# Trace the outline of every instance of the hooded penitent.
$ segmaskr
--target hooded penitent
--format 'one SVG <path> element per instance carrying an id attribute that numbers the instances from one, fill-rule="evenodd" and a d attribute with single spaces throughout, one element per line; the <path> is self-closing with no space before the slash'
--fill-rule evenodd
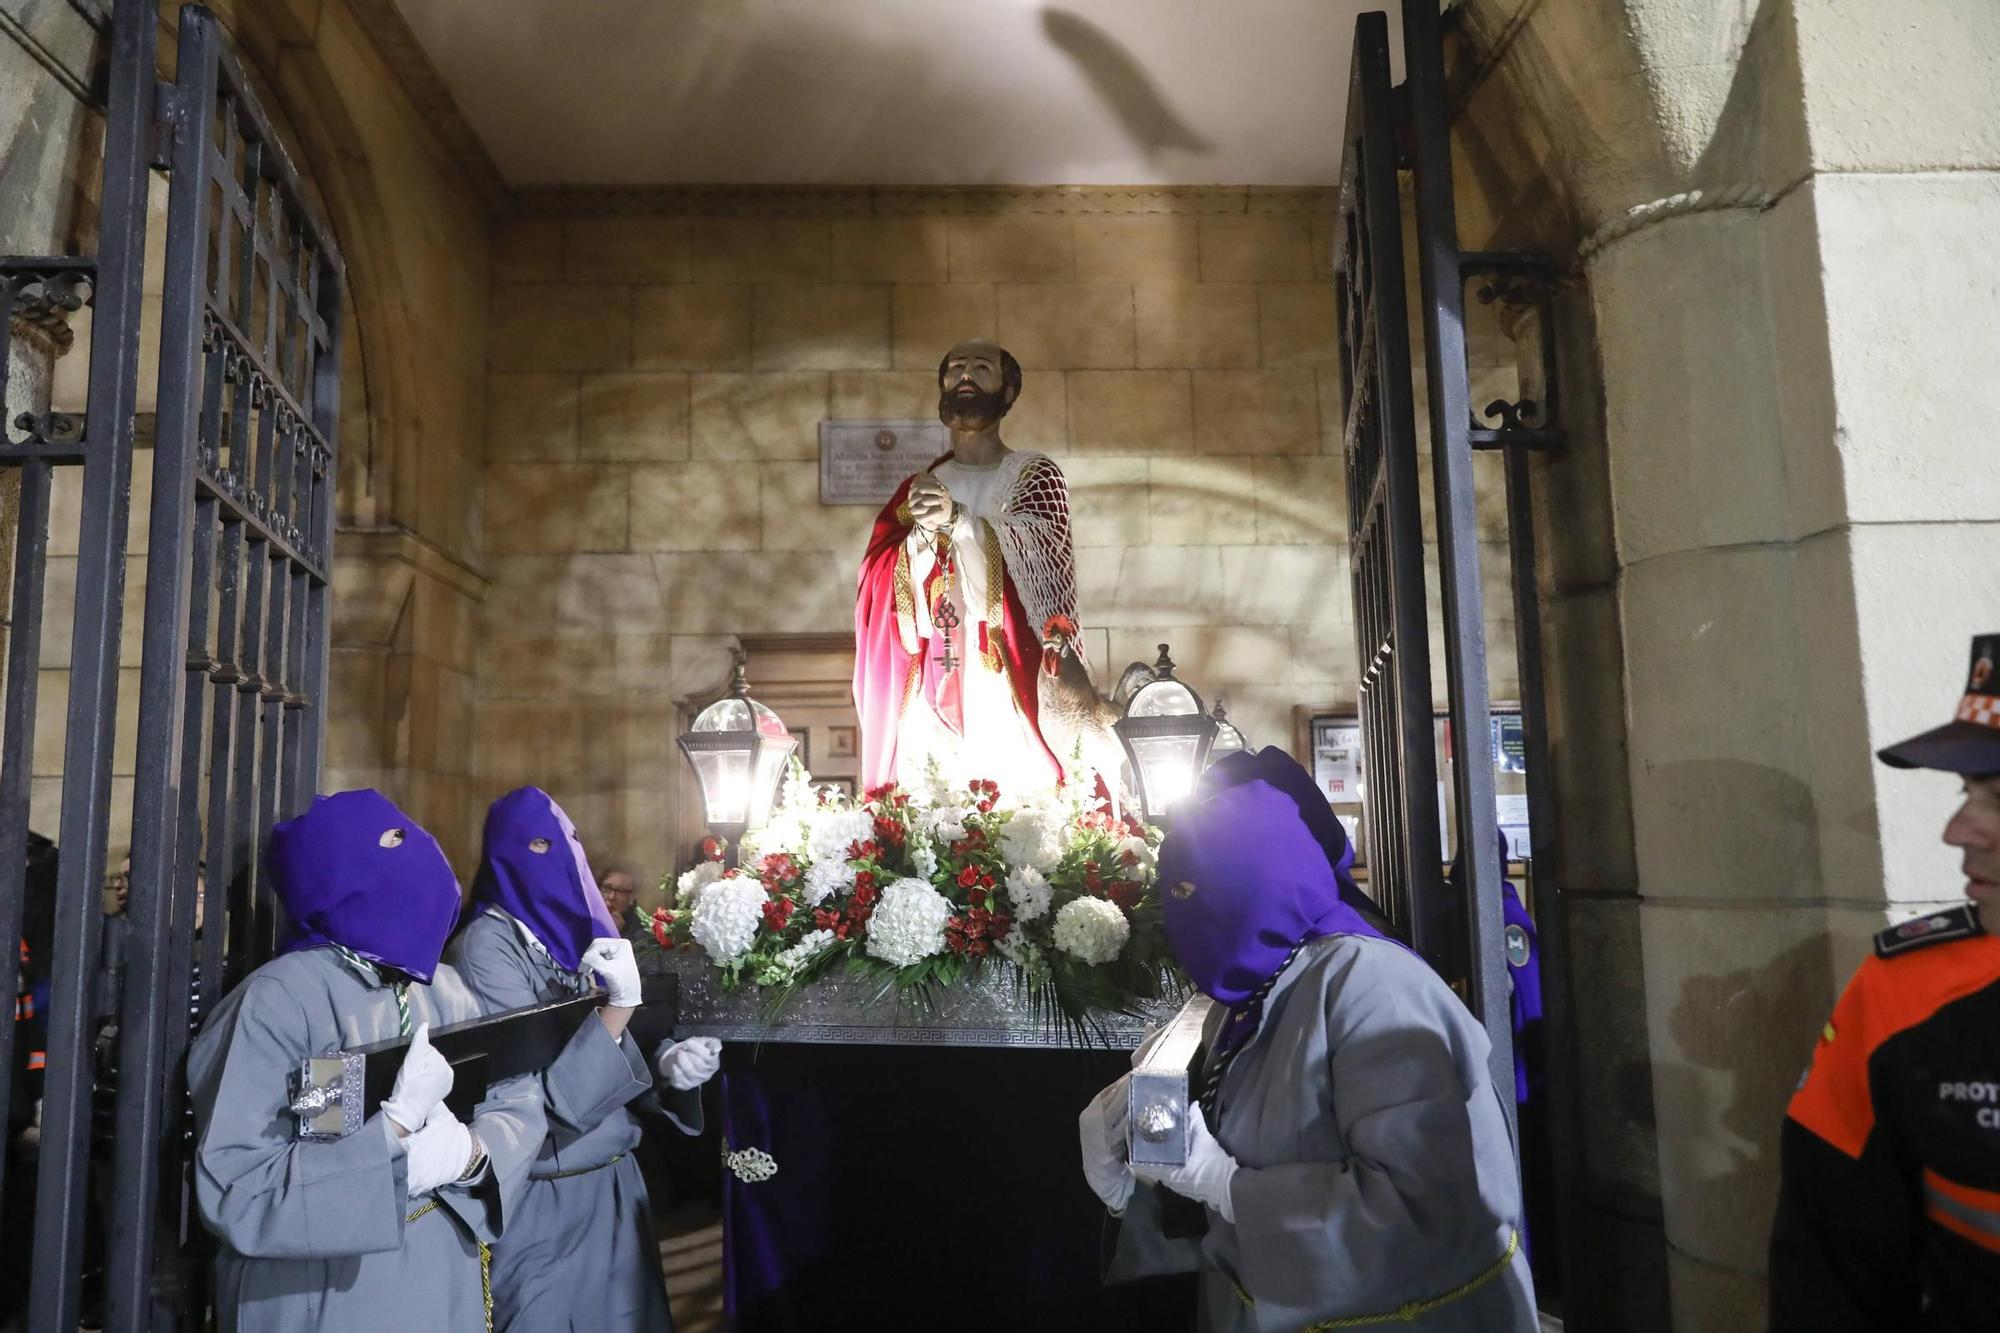
<path id="1" fill-rule="evenodd" d="M 1262 780 L 1290 797 L 1311 836 L 1321 847 L 1337 881 L 1341 900 L 1359 913 L 1370 928 L 1368 933 L 1388 936 L 1381 913 L 1351 877 L 1356 854 L 1344 828 L 1310 774 L 1288 753 L 1273 746 L 1257 751 L 1240 751 L 1220 757 L 1203 773 L 1197 788 L 1197 797 L 1205 798 L 1237 785 Z"/>
<path id="2" fill-rule="evenodd" d="M 266 856 L 277 896 L 287 914 L 291 930 L 280 953 L 336 944 L 367 960 L 429 984 L 460 911 L 457 880 L 436 839 L 379 792 L 364 789 L 315 798 L 306 814 L 274 826 Z"/>
<path id="3" fill-rule="evenodd" d="M 572 972 L 580 970 L 581 956 L 593 939 L 618 936 L 572 823 L 552 798 L 536 787 L 523 787 L 499 798 L 489 809 L 484 828 L 482 863 L 473 887 L 474 902 L 500 909 L 528 928 L 558 965 Z"/>
<path id="4" fill-rule="evenodd" d="M 1341 896 L 1334 871 L 1289 794 L 1259 778 L 1177 806 L 1172 829 L 1161 846 L 1158 866 L 1163 926 L 1176 959 L 1199 990 L 1236 1011 L 1218 1041 L 1219 1049 L 1235 1045 L 1256 1029 L 1263 995 L 1299 944 L 1331 934 L 1379 935 Z"/>

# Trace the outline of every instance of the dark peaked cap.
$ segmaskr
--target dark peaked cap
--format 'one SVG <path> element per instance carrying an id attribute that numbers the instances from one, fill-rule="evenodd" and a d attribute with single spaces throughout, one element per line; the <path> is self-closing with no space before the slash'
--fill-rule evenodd
<path id="1" fill-rule="evenodd" d="M 1973 638 L 1967 686 L 1952 721 L 1880 751 L 1878 756 L 1886 763 L 1899 768 L 1927 768 L 1965 775 L 2000 774 L 2000 633 L 1988 633 Z"/>

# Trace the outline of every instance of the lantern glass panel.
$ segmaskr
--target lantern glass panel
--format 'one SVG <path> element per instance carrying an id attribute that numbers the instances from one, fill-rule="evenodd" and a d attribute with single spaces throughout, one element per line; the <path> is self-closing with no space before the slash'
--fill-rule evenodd
<path id="1" fill-rule="evenodd" d="M 783 781 L 785 769 L 797 747 L 797 740 L 786 732 L 782 741 L 760 736 L 749 805 L 748 822 L 750 828 L 761 828 L 767 823 Z M 775 720 L 776 715 L 765 710 Z"/>
<path id="2" fill-rule="evenodd" d="M 1241 732 L 1231 724 L 1225 721 L 1220 723 L 1216 737 L 1211 746 L 1207 762 L 1212 765 L 1217 758 L 1225 754 L 1243 751 L 1247 748 L 1247 743 Z"/>
<path id="3" fill-rule="evenodd" d="M 1185 797 L 1192 791 L 1196 775 L 1196 761 L 1201 739 L 1199 735 L 1168 735 L 1130 738 L 1129 746 L 1139 767 L 1144 800 L 1149 817 L 1158 817 L 1171 804 Z"/>
<path id="4" fill-rule="evenodd" d="M 752 753 L 749 744 L 740 749 L 694 751 L 688 757 L 695 768 L 705 802 L 707 823 L 712 827 L 743 826 L 748 822 L 752 797 Z"/>

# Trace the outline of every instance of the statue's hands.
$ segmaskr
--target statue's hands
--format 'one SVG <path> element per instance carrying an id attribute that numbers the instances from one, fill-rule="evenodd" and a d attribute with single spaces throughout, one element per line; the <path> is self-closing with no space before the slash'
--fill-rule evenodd
<path id="1" fill-rule="evenodd" d="M 933 475 L 927 474 L 912 483 L 906 499 L 913 520 L 918 527 L 933 531 L 949 526 L 957 505 L 947 487 Z"/>

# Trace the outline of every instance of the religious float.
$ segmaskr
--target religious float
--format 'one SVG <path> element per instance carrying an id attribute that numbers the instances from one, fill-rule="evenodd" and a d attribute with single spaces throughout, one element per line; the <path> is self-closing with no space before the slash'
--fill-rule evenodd
<path id="1" fill-rule="evenodd" d="M 667 905 L 654 913 L 641 967 L 674 990 L 674 1033 L 725 1040 L 717 1088 L 728 1313 L 739 1329 L 816 1327 L 867 1291 L 868 1327 L 1142 1327 L 1156 1322 L 1145 1289 L 1103 1289 L 1096 1258 L 1103 1213 L 1076 1169 L 1076 1113 L 1125 1068 L 1146 1027 L 1169 1019 L 1187 993 L 1161 932 L 1155 858 L 1171 803 L 1191 791 L 1207 762 L 1243 739 L 1179 679 L 1168 654 L 1125 671 L 1112 700 L 1098 694 L 1082 652 L 1066 481 L 1053 459 L 1002 445 L 998 425 L 1022 388 L 1021 368 L 1002 348 L 977 340 L 954 347 L 939 365 L 939 415 L 952 447 L 898 484 L 881 508 L 857 574 L 853 692 L 861 741 L 858 791 L 813 782 L 783 721 L 752 697 L 740 656 L 729 692 L 701 712 L 679 743 L 699 783 L 708 833 L 699 860 L 670 877 Z M 904 1249 L 884 1283 L 885 1247 Z"/>

